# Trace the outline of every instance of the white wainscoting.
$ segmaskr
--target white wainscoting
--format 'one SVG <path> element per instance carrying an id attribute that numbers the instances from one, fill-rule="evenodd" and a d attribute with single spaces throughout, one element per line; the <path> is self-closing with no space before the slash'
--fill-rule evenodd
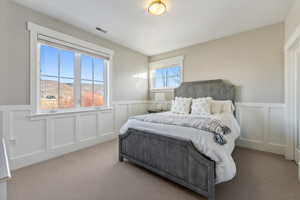
<path id="1" fill-rule="evenodd" d="M 149 105 L 149 101 L 118 101 L 120 102 L 115 102 L 114 105 L 116 119 L 115 120 L 115 125 L 117 132 L 119 131 L 121 127 L 127 120 L 130 116 L 138 115 L 147 113 L 147 112 Z"/>
<path id="2" fill-rule="evenodd" d="M 31 105 L 4 106 L 0 106 L 1 117 L 3 126 L 1 131 L 4 135 L 7 142 L 10 165 L 13 170 L 33 164 L 71 152 L 100 143 L 111 140 L 116 138 L 120 127 L 126 121 L 129 116 L 146 113 L 148 104 L 147 101 L 134 101 L 130 102 L 119 102 L 114 103 L 114 109 L 107 110 L 67 113 L 55 115 L 51 115 L 31 116 L 32 109 Z"/>
<path id="3" fill-rule="evenodd" d="M 285 108 L 284 104 L 276 104 L 254 103 L 237 103 L 237 117 L 241 127 L 241 136 L 237 143 L 238 146 L 279 154 L 284 155 L 286 147 L 286 135 L 284 114 Z"/>
<path id="4" fill-rule="evenodd" d="M 147 113 L 148 109 L 160 107 L 166 108 L 170 107 L 170 102 L 159 103 L 151 101 L 123 101 L 119 102 L 114 102 L 113 109 L 104 111 L 94 111 L 71 113 L 56 115 L 47 115 L 35 117 L 29 117 L 32 109 L 30 105 L 12 106 L 0 106 L 0 110 L 2 118 L 2 131 L 7 142 L 9 158 L 12 169 L 16 169 L 36 163 L 90 146 L 116 138 L 120 128 L 130 116 Z M 284 155 L 286 144 L 284 121 L 284 104 L 279 104 L 237 103 L 237 117 L 241 125 L 241 137 L 238 142 L 239 147 L 240 146 Z"/>

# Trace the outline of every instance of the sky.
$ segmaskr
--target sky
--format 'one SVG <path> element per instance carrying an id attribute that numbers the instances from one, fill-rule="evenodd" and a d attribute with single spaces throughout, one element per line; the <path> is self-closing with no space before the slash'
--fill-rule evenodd
<path id="1" fill-rule="evenodd" d="M 60 60 L 60 70 L 61 82 L 66 82 L 64 83 L 72 82 L 75 75 L 75 69 L 74 71 L 75 63 L 75 53 L 71 51 L 59 49 L 45 45 L 41 45 L 40 58 L 40 70 L 43 80 L 57 80 L 57 78 L 53 78 L 58 76 L 59 68 L 59 58 Z M 105 60 L 100 58 L 94 58 L 90 56 L 82 54 L 81 57 L 81 79 L 93 80 L 93 61 L 94 63 L 94 81 L 104 82 L 104 64 Z M 54 77 L 48 77 L 52 75 Z"/>
<path id="2" fill-rule="evenodd" d="M 173 88 L 178 87 L 181 81 L 181 68 L 180 66 L 176 66 L 174 67 L 164 68 L 160 68 L 155 70 L 155 85 L 154 87 L 158 89 L 161 88 Z"/>

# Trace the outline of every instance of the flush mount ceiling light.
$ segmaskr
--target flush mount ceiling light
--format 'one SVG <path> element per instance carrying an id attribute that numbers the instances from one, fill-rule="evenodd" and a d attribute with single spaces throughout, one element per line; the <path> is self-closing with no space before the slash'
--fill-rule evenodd
<path id="1" fill-rule="evenodd" d="M 150 14 L 158 16 L 164 14 L 167 10 L 166 4 L 160 0 L 155 0 L 151 2 L 148 7 L 148 11 Z"/>

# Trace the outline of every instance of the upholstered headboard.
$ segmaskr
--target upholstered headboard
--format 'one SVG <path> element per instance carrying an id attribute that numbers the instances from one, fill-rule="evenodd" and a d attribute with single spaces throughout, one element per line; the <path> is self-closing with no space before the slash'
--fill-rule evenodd
<path id="1" fill-rule="evenodd" d="M 235 89 L 234 85 L 225 82 L 224 80 L 219 79 L 217 80 L 198 81 L 194 82 L 185 82 L 180 85 L 180 87 L 176 88 L 174 94 L 175 97 L 190 97 L 194 98 L 205 97 L 211 97 L 216 100 L 231 100 L 235 103 Z"/>

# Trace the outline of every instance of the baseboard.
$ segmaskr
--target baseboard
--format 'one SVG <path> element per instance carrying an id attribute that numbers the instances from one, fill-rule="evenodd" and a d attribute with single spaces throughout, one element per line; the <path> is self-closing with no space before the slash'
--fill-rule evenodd
<path id="1" fill-rule="evenodd" d="M 89 147 L 102 143 L 116 139 L 118 134 L 114 133 L 110 133 L 103 135 L 96 138 L 92 140 L 89 140 L 83 141 L 78 144 L 69 144 L 71 145 L 60 147 L 62 148 L 51 149 L 51 151 L 45 152 L 43 151 L 35 153 L 30 155 L 14 158 L 13 157 L 10 161 L 11 166 L 11 170 L 15 170 L 32 165 L 38 163 L 54 158 L 61 156 L 65 154 L 80 150 Z"/>
<path id="2" fill-rule="evenodd" d="M 259 141 L 243 139 L 239 139 L 237 142 L 237 146 L 245 148 L 252 149 L 260 151 L 268 152 L 281 155 L 284 155 L 285 153 L 286 146 L 282 145 L 269 143 L 267 144 L 264 143 Z"/>

